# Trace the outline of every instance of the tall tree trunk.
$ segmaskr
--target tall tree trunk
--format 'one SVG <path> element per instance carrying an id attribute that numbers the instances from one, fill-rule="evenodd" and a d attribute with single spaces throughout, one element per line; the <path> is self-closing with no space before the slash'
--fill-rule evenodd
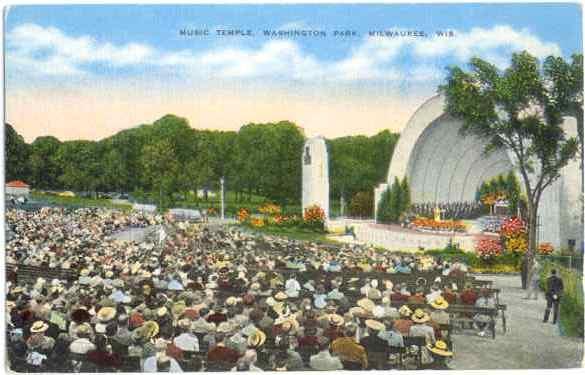
<path id="1" fill-rule="evenodd" d="M 537 240 L 537 235 L 538 227 L 537 229 L 538 219 L 538 203 L 529 201 L 528 204 L 528 247 L 523 260 L 522 265 L 521 275 L 522 279 L 522 288 L 525 289 L 527 288 L 527 278 L 528 272 L 531 268 L 533 263 L 536 252 Z"/>

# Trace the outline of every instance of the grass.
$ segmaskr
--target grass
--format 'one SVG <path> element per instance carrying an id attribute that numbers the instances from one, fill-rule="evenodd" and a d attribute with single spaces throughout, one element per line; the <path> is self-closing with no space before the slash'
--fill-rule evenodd
<path id="1" fill-rule="evenodd" d="M 294 240 L 306 241 L 338 245 L 339 242 L 327 237 L 328 233 L 318 232 L 308 229 L 297 227 L 282 227 L 268 226 L 257 228 L 252 228 L 240 225 L 239 226 L 255 233 L 283 237 Z"/>
<path id="2" fill-rule="evenodd" d="M 551 269 L 556 269 L 558 274 L 563 281 L 564 290 L 560 305 L 560 323 L 563 333 L 568 336 L 579 337 L 584 337 L 584 311 L 583 288 L 583 274 L 546 260 L 543 264 L 540 277 L 540 285 L 543 290 L 546 290 L 546 280 L 550 275 Z"/>
<path id="3" fill-rule="evenodd" d="M 63 206 L 75 208 L 80 207 L 97 207 L 112 208 L 124 210 L 129 210 L 133 207 L 129 204 L 115 204 L 109 199 L 99 199 L 79 197 L 64 197 L 38 192 L 32 192 L 31 195 L 32 200 L 39 201 L 53 205 Z"/>

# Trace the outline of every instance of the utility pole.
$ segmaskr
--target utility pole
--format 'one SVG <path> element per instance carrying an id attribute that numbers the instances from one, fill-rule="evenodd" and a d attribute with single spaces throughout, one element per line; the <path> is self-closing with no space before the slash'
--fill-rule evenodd
<path id="1" fill-rule="evenodd" d="M 224 215 L 225 211 L 224 196 L 224 177 L 221 177 L 220 180 L 221 189 L 220 193 L 221 197 L 221 218 L 223 221 L 225 217 Z"/>

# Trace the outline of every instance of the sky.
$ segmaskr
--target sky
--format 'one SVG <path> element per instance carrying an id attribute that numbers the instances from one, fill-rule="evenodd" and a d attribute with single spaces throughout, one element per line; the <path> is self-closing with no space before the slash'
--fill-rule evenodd
<path id="1" fill-rule="evenodd" d="M 536 4 L 429 4 L 407 5 L 388 4 L 298 5 L 228 5 L 118 6 L 114 5 L 18 6 L 9 8 L 5 20 L 6 119 L 29 143 L 38 136 L 53 135 L 62 140 L 81 139 L 101 139 L 124 129 L 153 121 L 169 113 L 187 118 L 192 126 L 199 129 L 236 130 L 244 124 L 290 120 L 303 128 L 307 136 L 322 135 L 329 138 L 358 134 L 371 135 L 386 129 L 399 132 L 418 107 L 437 92 L 437 88 L 444 80 L 449 65 L 463 66 L 475 55 L 505 69 L 513 52 L 525 50 L 540 58 L 552 55 L 567 57 L 582 52 L 581 8 L 575 4 Z M 264 35 L 264 31 L 277 32 L 289 30 L 310 31 L 319 35 L 284 36 Z M 240 30 L 251 35 L 217 35 L 219 30 Z M 181 35 L 181 30 L 207 30 L 207 35 Z M 397 36 L 371 36 L 372 31 L 403 32 Z"/>

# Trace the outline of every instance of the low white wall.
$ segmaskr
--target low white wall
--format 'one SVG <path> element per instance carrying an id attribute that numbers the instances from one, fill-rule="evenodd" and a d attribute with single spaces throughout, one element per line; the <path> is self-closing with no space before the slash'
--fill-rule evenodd
<path id="1" fill-rule="evenodd" d="M 469 236 L 455 235 L 451 237 L 442 235 L 436 235 L 428 233 L 397 232 L 389 230 L 385 228 L 379 228 L 371 226 L 359 226 L 355 228 L 356 238 L 358 242 L 381 247 L 391 250 L 403 250 L 407 251 L 418 250 L 421 246 L 427 250 L 432 249 L 441 249 L 446 247 L 449 243 L 450 239 L 462 249 L 466 251 L 474 251 L 474 236 Z"/>

